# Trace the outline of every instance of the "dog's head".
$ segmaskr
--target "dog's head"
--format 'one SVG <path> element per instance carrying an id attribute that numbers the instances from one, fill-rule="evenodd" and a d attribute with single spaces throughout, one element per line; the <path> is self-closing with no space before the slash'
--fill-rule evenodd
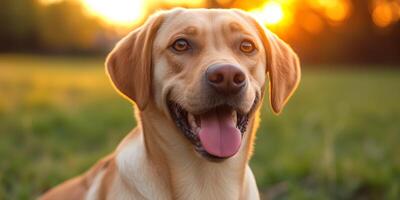
<path id="1" fill-rule="evenodd" d="M 264 28 L 246 13 L 238 10 L 204 9 L 176 9 L 171 11 L 161 12 L 152 16 L 146 23 L 121 40 L 108 57 L 106 64 L 107 71 L 115 87 L 126 97 L 135 102 L 140 110 L 145 110 L 150 101 L 171 120 L 194 146 L 195 150 L 205 157 L 223 159 L 235 155 L 238 151 L 249 120 L 254 113 L 262 99 L 267 73 L 269 77 L 270 99 L 272 108 L 275 113 L 280 113 L 289 98 L 297 86 L 300 79 L 300 71 L 298 58 L 291 48 L 276 36 Z"/>

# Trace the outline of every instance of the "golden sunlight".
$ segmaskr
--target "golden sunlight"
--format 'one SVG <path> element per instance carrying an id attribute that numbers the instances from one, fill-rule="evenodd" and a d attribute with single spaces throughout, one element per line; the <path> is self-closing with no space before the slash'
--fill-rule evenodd
<path id="1" fill-rule="evenodd" d="M 373 22 L 379 27 L 383 28 L 395 23 L 395 22 L 400 21 L 400 2 L 392 1 L 392 2 L 380 0 L 375 0 L 374 2 L 373 0 L 372 18 Z"/>
<path id="2" fill-rule="evenodd" d="M 141 0 L 86 0 L 82 0 L 84 6 L 88 9 L 89 13 L 95 16 L 99 17 L 106 22 L 112 24 L 123 26 L 130 26 L 134 25 L 138 23 L 142 20 L 146 13 L 143 13 L 146 9 L 145 1 Z"/>
<path id="3" fill-rule="evenodd" d="M 206 0 L 163 0 L 160 2 L 170 5 L 177 5 L 181 6 L 196 7 L 200 7 L 205 5 L 206 4 Z"/>
<path id="4" fill-rule="evenodd" d="M 52 4 L 59 3 L 63 0 L 39 0 L 39 2 L 45 5 L 46 5 Z"/>
<path id="5" fill-rule="evenodd" d="M 258 20 L 266 25 L 275 25 L 283 21 L 284 17 L 284 11 L 281 4 L 280 4 L 276 2 L 268 2 L 259 8 L 250 11 L 251 14 Z"/>
<path id="6" fill-rule="evenodd" d="M 328 3 L 325 12 L 326 15 L 330 20 L 338 22 L 343 21 L 349 14 L 350 7 L 347 1 L 339 1 L 335 0 L 337 1 L 330 1 L 329 5 Z"/>
<path id="7" fill-rule="evenodd" d="M 341 22 L 345 20 L 350 14 L 351 8 L 349 1 L 343 0 L 309 0 L 308 3 L 314 8 L 319 11 L 323 14 L 330 20 L 333 22 Z"/>

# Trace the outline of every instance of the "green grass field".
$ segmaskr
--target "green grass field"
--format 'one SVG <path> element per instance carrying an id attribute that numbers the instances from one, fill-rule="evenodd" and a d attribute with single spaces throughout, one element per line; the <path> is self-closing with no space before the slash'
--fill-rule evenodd
<path id="1" fill-rule="evenodd" d="M 264 104 L 261 125 L 257 135 L 255 152 L 251 165 L 263 196 L 280 199 L 400 199 L 400 71 L 389 71 L 361 70 L 332 70 L 304 71 L 302 81 L 299 89 L 281 115 L 277 117 L 271 114 L 268 102 Z M 31 199 L 47 189 L 66 179 L 84 172 L 97 160 L 113 150 L 126 133 L 135 126 L 131 105 L 114 92 L 103 71 L 103 59 L 56 58 L 14 55 L 1 55 L 0 63 L 0 199 Z"/>

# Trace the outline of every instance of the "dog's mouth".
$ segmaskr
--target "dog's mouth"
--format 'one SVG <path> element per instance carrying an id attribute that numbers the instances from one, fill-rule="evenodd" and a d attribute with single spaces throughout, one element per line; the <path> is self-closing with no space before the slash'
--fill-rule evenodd
<path id="1" fill-rule="evenodd" d="M 196 151 L 206 158 L 213 161 L 219 161 L 234 156 L 240 149 L 242 139 L 248 125 L 249 117 L 258 101 L 257 97 L 248 113 L 242 113 L 233 107 L 226 105 L 221 105 L 205 111 L 200 114 L 194 114 L 190 113 L 177 103 L 173 101 L 168 101 L 168 105 L 170 113 L 177 126 L 195 147 Z"/>

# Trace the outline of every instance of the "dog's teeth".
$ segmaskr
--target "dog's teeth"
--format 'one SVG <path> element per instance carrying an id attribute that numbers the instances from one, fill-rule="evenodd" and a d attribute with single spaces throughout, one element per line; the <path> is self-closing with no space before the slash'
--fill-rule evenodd
<path id="1" fill-rule="evenodd" d="M 193 130 L 197 130 L 195 128 L 197 127 L 194 116 L 192 114 L 188 113 L 188 121 L 190 125 Z"/>

